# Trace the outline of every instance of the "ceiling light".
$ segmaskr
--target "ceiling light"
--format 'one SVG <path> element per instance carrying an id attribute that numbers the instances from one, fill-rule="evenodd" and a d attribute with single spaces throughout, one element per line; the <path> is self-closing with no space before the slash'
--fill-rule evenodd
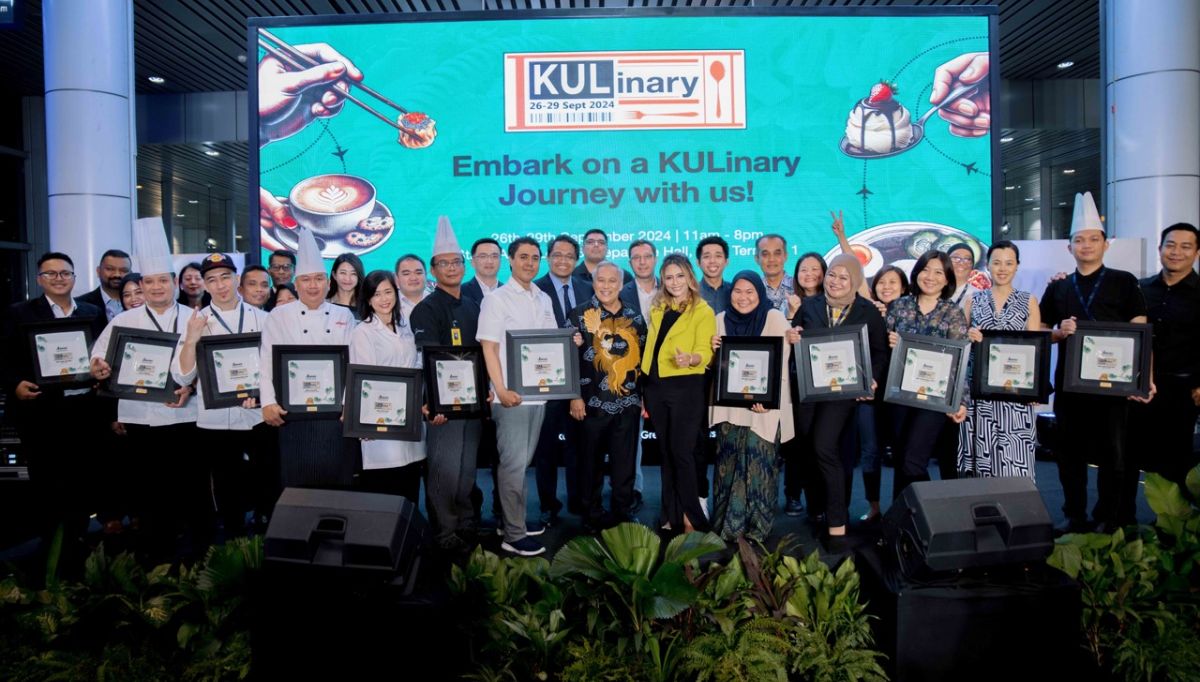
<path id="1" fill-rule="evenodd" d="M 1075 169 L 1071 168 L 1065 168 L 1064 170 L 1063 168 L 1063 173 L 1069 175 L 1076 173 Z"/>
<path id="2" fill-rule="evenodd" d="M 1074 61 L 1069 60 L 1065 60 L 1057 64 L 1057 68 L 1061 70 L 1062 69 L 1067 69 L 1075 65 Z"/>
<path id="3" fill-rule="evenodd" d="M 199 203 L 199 201 L 197 200 L 188 200 L 188 203 L 194 205 Z"/>
<path id="4" fill-rule="evenodd" d="M 1011 136 L 1005 136 L 999 140 L 1003 143 L 1008 143 L 1013 141 L 1015 139 Z"/>
<path id="5" fill-rule="evenodd" d="M 175 217 L 182 218 L 186 217 L 185 214 L 179 213 L 175 215 L 177 216 Z"/>
<path id="6" fill-rule="evenodd" d="M 214 157 L 219 156 L 220 152 L 214 149 L 206 149 L 204 153 L 210 157 Z"/>
<path id="7" fill-rule="evenodd" d="M 165 83 L 165 78 L 158 76 L 149 76 L 148 79 L 151 83 L 158 85 Z"/>
<path id="8" fill-rule="evenodd" d="M 140 190 L 144 188 L 143 187 L 141 184 L 137 184 L 139 185 L 136 185 L 136 189 Z"/>
<path id="9" fill-rule="evenodd" d="M 1034 211 L 1037 211 L 1041 209 L 1039 208 L 1041 207 L 1035 206 L 1031 209 Z"/>
<path id="10" fill-rule="evenodd" d="M 1010 228 L 1008 223 L 1006 223 L 1002 225 L 1000 229 L 1002 233 L 1006 233 L 1008 232 Z"/>
<path id="11" fill-rule="evenodd" d="M 1003 188 L 1007 191 L 1010 191 L 1015 189 L 1017 187 L 1013 186 L 1006 186 Z"/>
<path id="12" fill-rule="evenodd" d="M 1066 206 L 1067 204 L 1067 202 L 1066 201 L 1062 201 L 1057 204 L 1060 206 Z"/>

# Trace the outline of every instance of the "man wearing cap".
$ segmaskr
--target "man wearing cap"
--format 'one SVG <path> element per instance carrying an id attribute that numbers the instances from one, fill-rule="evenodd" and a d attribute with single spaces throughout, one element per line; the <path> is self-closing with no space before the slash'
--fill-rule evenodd
<path id="1" fill-rule="evenodd" d="M 245 527 L 245 513 L 249 506 L 247 452 L 256 471 L 262 468 L 264 451 L 268 449 L 270 428 L 262 423 L 262 417 L 254 398 L 247 398 L 242 407 L 212 409 L 207 407 L 203 387 L 199 385 L 196 399 L 201 443 L 208 459 L 215 501 L 227 537 L 243 534 Z M 242 300 L 237 293 L 237 270 L 231 259 L 222 253 L 211 253 L 201 262 L 200 269 L 211 302 L 188 322 L 183 344 L 172 362 L 172 375 L 180 385 L 193 384 L 197 378 L 197 344 L 203 336 L 261 333 L 266 313 Z M 257 365 L 242 367 L 251 383 L 258 383 L 253 374 L 259 374 Z"/>
<path id="2" fill-rule="evenodd" d="M 197 407 L 190 399 L 192 388 L 187 384 L 175 390 L 176 401 L 165 404 L 125 399 L 118 400 L 117 419 L 125 427 L 135 476 L 131 486 L 135 514 L 140 511 L 141 530 L 145 535 L 149 552 L 158 559 L 175 556 L 177 533 L 184 527 L 200 528 L 211 515 L 211 498 L 208 494 L 207 470 L 201 461 L 196 434 Z M 114 327 L 121 327 L 170 333 L 179 336 L 179 345 L 194 313 L 192 309 L 177 302 L 176 277 L 161 218 L 146 218 L 135 221 L 133 233 L 133 251 L 141 272 L 145 305 L 125 311 L 114 317 L 97 339 L 92 350 L 91 371 L 94 378 L 103 382 L 112 378 L 112 369 L 105 357 Z"/>
<path id="3" fill-rule="evenodd" d="M 1062 392 L 1065 370 L 1065 340 L 1076 331 L 1076 320 L 1143 323 L 1147 322 L 1146 305 L 1134 274 L 1105 267 L 1103 260 L 1109 245 L 1092 194 L 1076 194 L 1068 249 L 1076 261 L 1077 269 L 1065 278 L 1050 283 L 1041 300 L 1040 307 L 1044 329 L 1053 329 L 1052 339 L 1060 344 L 1055 379 L 1056 393 L 1054 410 L 1061 439 L 1058 455 L 1059 476 L 1064 492 L 1064 511 L 1067 521 L 1059 530 L 1066 532 L 1085 532 L 1091 528 L 1087 520 L 1088 457 L 1094 458 L 1098 465 L 1098 502 L 1091 512 L 1101 531 L 1110 532 L 1120 526 L 1136 522 L 1135 507 L 1139 468 L 1127 443 L 1128 399 Z"/>
<path id="4" fill-rule="evenodd" d="M 499 454 L 498 481 L 504 521 L 502 549 L 523 556 L 534 556 L 545 552 L 545 547 L 532 537 L 526 522 L 526 469 L 532 459 L 544 417 L 545 401 L 525 400 L 514 391 L 508 389 L 507 344 L 506 334 L 509 330 L 556 329 L 552 300 L 532 282 L 540 269 L 541 251 L 537 242 L 529 237 L 520 237 L 510 243 L 508 252 L 512 275 L 509 282 L 484 299 L 479 321 L 477 339 L 481 342 L 488 373 L 494 394 L 493 417 L 496 423 Z"/>
<path id="5" fill-rule="evenodd" d="M 474 516 L 470 495 L 475 482 L 477 451 L 480 443 L 481 419 L 463 419 L 447 420 L 444 415 L 437 415 L 426 429 L 427 472 L 426 485 L 427 504 L 435 530 L 435 539 L 441 548 L 452 551 L 462 551 L 468 546 L 465 539 Z M 437 284 L 435 290 L 413 308 L 410 323 L 417 346 L 478 346 L 476 339 L 479 311 L 478 304 L 463 295 L 461 288 L 464 271 L 463 255 L 448 218 L 440 216 L 430 263 Z"/>
<path id="6" fill-rule="evenodd" d="M 283 487 L 306 486 L 350 486 L 355 469 L 350 440 L 342 437 L 342 423 L 331 419 L 288 421 L 288 413 L 278 403 L 273 379 L 273 352 L 276 345 L 349 345 L 354 319 L 349 309 L 326 302 L 329 281 L 320 251 L 311 232 L 305 228 L 299 228 L 296 273 L 294 283 L 300 299 L 297 303 L 276 308 L 269 313 L 263 326 L 260 365 L 261 370 L 260 401 L 263 405 L 262 416 L 268 425 L 279 427 L 280 482 Z"/>

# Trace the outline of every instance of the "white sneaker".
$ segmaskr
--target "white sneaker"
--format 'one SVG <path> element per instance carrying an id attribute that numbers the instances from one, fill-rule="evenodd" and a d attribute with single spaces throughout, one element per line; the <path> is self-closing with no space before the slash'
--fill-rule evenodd
<path id="1" fill-rule="evenodd" d="M 709 518 L 708 502 L 708 498 L 704 497 L 699 498 L 700 505 L 706 519 Z"/>

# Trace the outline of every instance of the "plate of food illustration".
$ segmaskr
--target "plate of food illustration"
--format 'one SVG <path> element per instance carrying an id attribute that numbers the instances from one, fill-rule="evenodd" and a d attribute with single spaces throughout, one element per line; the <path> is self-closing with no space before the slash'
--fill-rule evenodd
<path id="1" fill-rule="evenodd" d="M 324 259 L 332 259 L 347 253 L 361 256 L 378 248 L 388 240 L 396 229 L 392 212 L 382 201 L 376 200 L 370 214 L 343 234 L 313 234 Z M 287 228 L 274 221 L 272 226 L 264 231 L 274 240 L 285 247 L 294 251 L 299 247 L 295 231 Z M 290 212 L 292 208 L 287 197 L 276 197 Z"/>
<path id="2" fill-rule="evenodd" d="M 916 259 L 931 249 L 944 250 L 958 243 L 967 243 L 975 256 L 975 267 L 979 267 L 986 251 L 985 247 L 977 238 L 958 228 L 930 222 L 904 221 L 883 224 L 869 228 L 848 238 L 852 252 L 863 265 L 865 276 L 871 277 L 886 265 L 891 264 L 901 266 L 915 264 Z M 840 247 L 835 247 L 826 254 L 827 260 L 841 253 Z"/>

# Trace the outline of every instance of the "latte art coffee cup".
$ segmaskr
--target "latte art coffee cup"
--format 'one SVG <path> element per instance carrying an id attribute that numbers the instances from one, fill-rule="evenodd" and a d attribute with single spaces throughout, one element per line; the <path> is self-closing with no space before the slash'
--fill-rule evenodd
<path id="1" fill-rule="evenodd" d="M 376 191 L 373 185 L 364 178 L 342 174 L 328 174 L 310 177 L 293 186 L 289 196 L 291 211 L 298 223 L 322 237 L 338 237 L 350 232 L 363 220 L 371 216 L 376 204 Z"/>

